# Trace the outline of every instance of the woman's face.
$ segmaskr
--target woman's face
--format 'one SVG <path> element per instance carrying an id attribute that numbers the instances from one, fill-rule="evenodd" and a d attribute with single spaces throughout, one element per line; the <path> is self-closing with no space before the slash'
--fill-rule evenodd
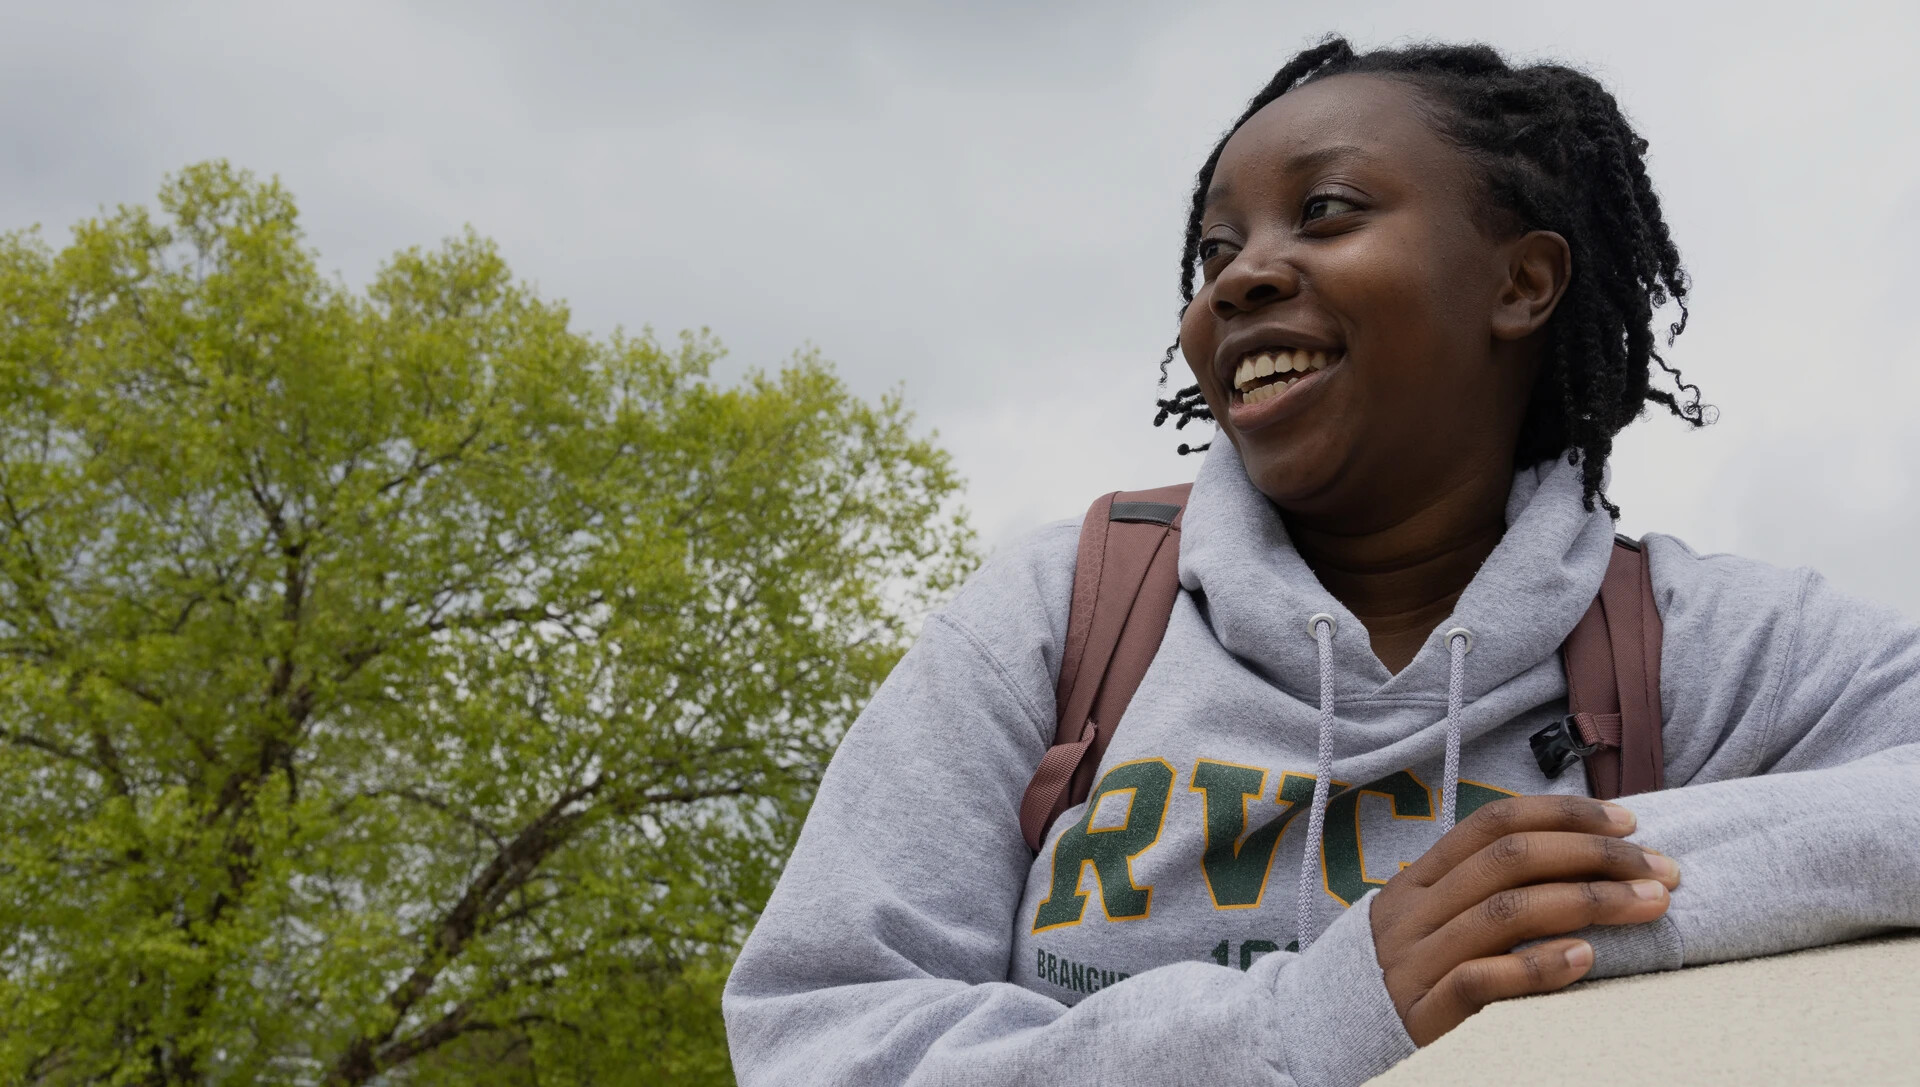
<path id="1" fill-rule="evenodd" d="M 1182 321 L 1181 346 L 1221 430 L 1237 448 L 1254 484 L 1285 511 L 1361 531 L 1408 516 L 1428 497 L 1497 472 L 1503 496 L 1548 314 L 1566 281 L 1527 284 L 1565 261 L 1565 247 L 1555 234 L 1496 239 L 1475 213 L 1482 191 L 1464 154 L 1429 127 L 1427 103 L 1407 84 L 1388 78 L 1351 74 L 1330 77 L 1287 93 L 1249 119 L 1224 147 L 1205 200 L 1200 247 L 1204 281 Z"/>

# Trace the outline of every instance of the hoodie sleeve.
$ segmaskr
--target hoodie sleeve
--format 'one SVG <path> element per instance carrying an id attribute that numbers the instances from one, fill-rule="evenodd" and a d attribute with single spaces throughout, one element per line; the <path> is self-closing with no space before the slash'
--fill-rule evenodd
<path id="1" fill-rule="evenodd" d="M 1140 973 L 1072 1006 L 1007 981 L 1020 896 L 1032 861 L 1017 824 L 1018 801 L 1052 734 L 1053 688 L 1066 619 L 1077 525 L 1058 526 L 982 570 L 897 666 L 837 749 L 793 855 L 728 980 L 723 1005 L 735 1072 L 741 1084 L 1053 1084 L 1063 1080 L 1352 1085 L 1377 1074 L 1414 1050 L 1385 990 L 1372 947 L 1368 898 L 1347 912 L 1302 954 L 1272 952 L 1245 972 L 1208 963 L 1179 963 Z"/>
<path id="2" fill-rule="evenodd" d="M 1656 595 L 1663 618 L 1662 690 L 1667 780 L 1671 788 L 1622 800 L 1640 818 L 1635 840 L 1676 858 L 1683 879 L 1666 917 L 1649 925 L 1588 931 L 1596 946 L 1596 977 L 1765 955 L 1842 941 L 1893 928 L 1920 926 L 1920 629 L 1893 612 L 1850 599 L 1810 570 L 1787 571 L 1728 556 L 1697 556 L 1673 538 L 1651 539 Z"/>

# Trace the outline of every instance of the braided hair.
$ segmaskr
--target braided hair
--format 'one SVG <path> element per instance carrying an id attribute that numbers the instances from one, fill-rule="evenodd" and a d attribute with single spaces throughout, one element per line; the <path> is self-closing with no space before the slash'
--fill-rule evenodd
<path id="1" fill-rule="evenodd" d="M 1653 312 L 1672 299 L 1680 315 L 1668 328 L 1668 346 L 1686 327 L 1688 281 L 1645 168 L 1646 141 L 1633 130 L 1610 93 L 1589 75 L 1548 63 L 1514 68 L 1488 45 L 1426 45 L 1356 54 L 1343 38 L 1331 37 L 1295 56 L 1275 74 L 1211 151 L 1195 182 L 1181 263 L 1182 315 L 1193 298 L 1205 198 L 1226 142 L 1258 111 L 1293 88 L 1335 75 L 1360 72 L 1401 79 L 1421 90 L 1432 104 L 1434 126 L 1473 160 L 1488 199 L 1482 224 L 1494 231 L 1548 230 L 1562 235 L 1570 247 L 1576 273 L 1549 322 L 1545 358 L 1524 418 L 1515 453 L 1516 468 L 1560 457 L 1582 467 L 1583 500 L 1590 511 L 1596 499 L 1617 520 L 1620 510 L 1601 493 L 1602 473 L 1616 434 L 1654 402 L 1695 428 L 1710 422 L 1714 412 L 1654 347 Z M 1176 428 L 1213 417 L 1195 384 L 1157 402 L 1156 427 L 1174 417 Z M 1650 387 L 1651 363 L 1673 378 L 1675 392 Z M 1161 384 L 1180 345 L 1177 337 L 1160 363 Z M 1204 450 L 1182 443 L 1180 454 Z"/>

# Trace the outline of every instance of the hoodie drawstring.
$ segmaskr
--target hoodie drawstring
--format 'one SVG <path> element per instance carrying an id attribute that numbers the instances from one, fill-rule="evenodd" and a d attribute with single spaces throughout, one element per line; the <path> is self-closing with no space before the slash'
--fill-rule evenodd
<path id="1" fill-rule="evenodd" d="M 1308 833 L 1297 891 L 1297 945 L 1300 952 L 1306 951 L 1312 942 L 1311 911 L 1313 889 L 1318 882 L 1317 871 L 1324 848 L 1323 836 L 1325 813 L 1331 786 L 1334 713 L 1334 690 L 1332 656 L 1332 638 L 1337 629 L 1337 620 L 1331 614 L 1319 613 L 1308 619 L 1308 631 L 1317 644 L 1320 684 L 1317 768 L 1313 795 L 1309 812 Z"/>
<path id="2" fill-rule="evenodd" d="M 1324 852 L 1324 823 L 1331 787 L 1334 720 L 1334 685 L 1331 641 L 1337 630 L 1337 619 L 1329 613 L 1317 613 L 1308 620 L 1308 631 L 1316 642 L 1320 681 L 1317 768 L 1296 899 L 1298 951 L 1305 952 L 1312 943 L 1312 898 Z M 1443 635 L 1449 654 L 1448 710 L 1440 830 L 1443 835 L 1453 828 L 1458 789 L 1465 658 L 1472 648 L 1473 634 L 1465 627 L 1454 627 Z"/>
<path id="3" fill-rule="evenodd" d="M 1439 824 L 1441 835 L 1448 833 L 1454 826 L 1458 790 L 1464 667 L 1465 656 L 1472 650 L 1473 634 L 1465 627 L 1454 627 L 1443 636 L 1450 656 L 1446 740 L 1443 779 L 1443 791 Z"/>

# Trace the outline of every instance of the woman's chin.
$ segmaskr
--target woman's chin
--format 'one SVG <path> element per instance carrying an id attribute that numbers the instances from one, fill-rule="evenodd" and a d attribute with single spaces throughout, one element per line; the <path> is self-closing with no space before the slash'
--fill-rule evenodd
<path id="1" fill-rule="evenodd" d="M 1259 457 L 1247 460 L 1243 449 L 1243 459 L 1249 479 L 1258 490 L 1283 511 L 1307 512 L 1326 503 L 1331 481 L 1330 475 L 1312 471 L 1297 458 Z"/>

